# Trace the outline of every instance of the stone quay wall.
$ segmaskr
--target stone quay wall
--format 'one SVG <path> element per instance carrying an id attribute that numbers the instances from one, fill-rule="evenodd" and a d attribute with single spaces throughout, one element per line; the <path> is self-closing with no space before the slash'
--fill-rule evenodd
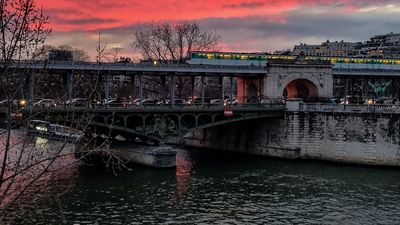
<path id="1" fill-rule="evenodd" d="M 321 112 L 286 112 L 284 118 L 274 118 L 241 122 L 195 131 L 186 135 L 185 140 L 186 145 L 200 147 L 241 152 L 258 155 L 295 159 L 313 159 L 349 163 L 388 166 L 400 166 L 400 114 L 381 113 Z"/>

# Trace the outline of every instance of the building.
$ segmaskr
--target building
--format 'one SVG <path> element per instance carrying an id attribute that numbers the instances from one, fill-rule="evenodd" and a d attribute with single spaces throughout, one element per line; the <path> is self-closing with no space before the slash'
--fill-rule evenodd
<path id="1" fill-rule="evenodd" d="M 370 40 L 365 42 L 361 48 L 361 55 L 363 55 L 367 57 L 376 58 L 399 58 L 400 56 L 400 33 L 395 33 L 391 32 L 391 33 L 373 36 Z"/>
<path id="2" fill-rule="evenodd" d="M 340 57 L 351 56 L 355 55 L 355 51 L 357 47 L 361 45 L 361 43 L 357 42 L 358 43 L 339 41 L 331 42 L 328 40 L 319 45 L 308 45 L 304 43 L 300 43 L 300 45 L 295 45 L 293 50 L 293 54 L 295 55 L 299 55 L 300 53 L 304 53 L 304 55 L 309 56 L 324 56 L 329 57 L 327 56 Z"/>
<path id="3" fill-rule="evenodd" d="M 307 56 L 332 57 L 346 57 L 369 58 L 400 58 L 400 33 L 396 33 L 390 32 L 392 33 L 376 35 L 370 38 L 370 40 L 363 42 L 354 42 L 336 41 L 332 42 L 328 40 L 318 45 L 310 45 L 303 43 L 294 46 L 293 55 L 298 55 L 302 53 Z"/>

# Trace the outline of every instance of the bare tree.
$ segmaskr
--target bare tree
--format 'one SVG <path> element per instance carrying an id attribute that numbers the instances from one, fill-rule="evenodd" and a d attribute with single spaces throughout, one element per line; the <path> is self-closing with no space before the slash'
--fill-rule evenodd
<path id="1" fill-rule="evenodd" d="M 106 41 L 103 45 L 101 39 L 101 34 L 99 31 L 98 38 L 98 42 L 95 47 L 97 53 L 96 60 L 99 64 L 100 63 L 106 58 L 108 54 L 107 47 L 108 43 Z"/>
<path id="2" fill-rule="evenodd" d="M 144 60 L 148 60 L 151 61 L 156 60 L 161 63 L 166 63 L 170 62 L 177 63 L 184 63 L 188 58 L 191 51 L 198 51 L 215 50 L 220 39 L 221 39 L 221 35 L 212 31 L 200 28 L 198 24 L 194 22 L 185 21 L 177 24 L 163 23 L 155 23 L 146 25 L 135 32 L 133 46 L 137 49 L 141 51 Z"/>
<path id="3" fill-rule="evenodd" d="M 202 29 L 196 22 L 184 21 L 176 24 L 166 23 L 157 23 L 147 24 L 135 32 L 134 37 L 133 46 L 141 52 L 144 61 L 162 63 L 184 63 L 189 57 L 191 51 L 204 51 L 208 50 L 212 51 L 216 49 L 219 41 L 221 39 L 221 35 L 211 30 Z M 182 97 L 184 91 L 187 91 L 191 89 L 184 90 L 184 86 L 188 86 L 189 79 L 181 77 L 176 78 L 177 84 L 178 96 Z"/>
<path id="4" fill-rule="evenodd" d="M 89 55 L 84 49 L 72 47 L 72 46 L 66 44 L 55 47 L 57 46 L 45 45 L 41 46 L 34 54 L 34 58 L 37 59 L 44 60 L 48 59 L 48 55 L 50 51 L 58 51 L 56 50 L 63 51 L 67 51 L 72 52 L 74 61 L 90 61 L 90 57 Z"/>
<path id="5" fill-rule="evenodd" d="M 48 27 L 48 17 L 43 14 L 42 9 L 37 7 L 36 0 L 0 0 L 0 100 L 6 99 L 0 105 L 0 139 L 0 223 L 5 224 L 1 221 L 10 211 L 10 207 L 16 207 L 18 202 L 25 197 L 35 198 L 36 192 L 46 190 L 47 180 L 55 179 L 54 174 L 66 167 L 76 163 L 76 159 L 65 161 L 61 159 L 73 156 L 74 152 L 68 151 L 68 142 L 61 142 L 56 145 L 52 142 L 47 142 L 39 139 L 35 142 L 27 136 L 23 130 L 14 130 L 15 122 L 24 125 L 39 112 L 30 108 L 22 109 L 15 104 L 23 92 L 28 81 L 35 79 L 40 79 L 38 70 L 33 71 L 24 66 L 30 63 L 35 63 L 38 56 L 39 49 L 43 49 L 43 45 L 51 31 Z M 64 120 L 59 121 L 65 125 L 72 126 L 78 130 L 85 131 L 93 115 L 87 113 L 79 114 L 70 113 L 67 115 L 75 124 L 69 124 Z M 29 96 L 32 100 L 34 96 L 30 92 Z M 54 163 L 58 161 L 67 163 Z M 32 61 L 23 61 L 27 59 Z"/>
<path id="6" fill-rule="evenodd" d="M 19 194 L 13 196 L 11 201 L 9 201 L 10 193 L 15 193 L 13 189 L 16 180 L 20 171 L 20 163 L 22 160 L 22 156 L 16 161 L 11 159 L 14 153 L 15 155 L 14 144 L 11 131 L 13 103 L 16 98 L 17 94 L 22 87 L 25 77 L 23 77 L 20 85 L 16 88 L 11 88 L 10 81 L 16 79 L 10 75 L 15 74 L 16 70 L 14 60 L 28 59 L 32 57 L 34 52 L 43 44 L 50 31 L 46 26 L 49 17 L 44 16 L 41 9 L 37 8 L 34 0 L 2 0 L 0 3 L 0 29 L 1 31 L 0 44 L 1 70 L 0 81 L 2 91 L 1 96 L 6 99 L 5 109 L 5 118 L 1 118 L 7 125 L 5 131 L 1 131 L 2 139 L 2 144 L 0 147 L 0 167 L 0 206 L 12 202 L 19 197 Z"/>

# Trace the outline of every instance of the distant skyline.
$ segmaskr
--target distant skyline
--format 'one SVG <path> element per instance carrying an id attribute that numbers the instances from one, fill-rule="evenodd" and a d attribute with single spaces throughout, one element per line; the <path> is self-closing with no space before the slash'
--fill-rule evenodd
<path id="1" fill-rule="evenodd" d="M 269 51 L 291 49 L 300 42 L 310 44 L 319 44 L 327 40 L 334 41 L 367 41 L 373 34 L 400 33 L 400 2 L 396 0 L 286 0 L 206 0 L 198 1 L 158 0 L 150 1 L 120 0 L 116 1 L 106 0 L 37 0 L 38 6 L 43 6 L 44 11 L 50 18 L 50 25 L 54 31 L 46 43 L 55 46 L 66 44 L 86 50 L 94 61 L 95 47 L 98 37 L 98 32 L 102 32 L 102 40 L 107 42 L 109 47 L 119 47 L 123 49 L 119 55 L 133 57 L 136 51 L 132 48 L 132 39 L 134 31 L 140 26 L 146 23 L 164 21 L 175 22 L 183 20 L 195 20 L 201 27 L 212 30 L 222 34 L 219 50 L 223 51 L 250 52 Z"/>

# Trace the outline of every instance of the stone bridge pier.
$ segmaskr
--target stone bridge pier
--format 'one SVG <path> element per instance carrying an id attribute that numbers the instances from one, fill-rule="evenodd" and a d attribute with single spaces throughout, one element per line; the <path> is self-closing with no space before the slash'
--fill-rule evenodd
<path id="1" fill-rule="evenodd" d="M 262 92 L 265 97 L 273 99 L 292 98 L 312 99 L 323 98 L 331 98 L 333 95 L 333 85 L 332 66 L 330 62 L 320 61 L 310 61 L 298 60 L 296 61 L 273 61 L 269 64 L 267 76 L 264 77 L 263 88 Z"/>

